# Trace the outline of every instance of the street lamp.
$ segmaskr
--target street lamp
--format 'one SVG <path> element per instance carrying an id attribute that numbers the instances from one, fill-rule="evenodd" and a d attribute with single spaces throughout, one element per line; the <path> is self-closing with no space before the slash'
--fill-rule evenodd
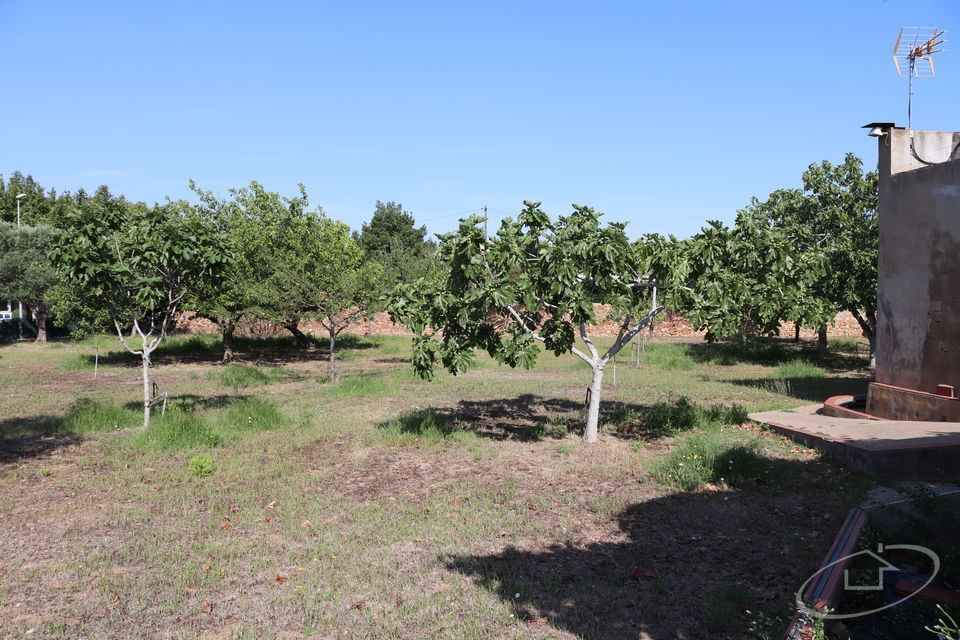
<path id="1" fill-rule="evenodd" d="M 18 301 L 18 336 L 21 341 L 23 339 L 23 335 L 22 331 L 23 327 L 22 319 L 23 313 L 23 308 L 22 301 Z M 26 193 L 21 193 L 16 196 L 17 212 L 17 226 L 19 227 L 21 223 L 20 204 L 21 200 L 26 197 Z"/>
<path id="2" fill-rule="evenodd" d="M 21 217 L 20 214 L 20 203 L 22 199 L 26 197 L 27 194 L 21 193 L 16 196 L 17 212 L 17 225 L 20 226 Z"/>

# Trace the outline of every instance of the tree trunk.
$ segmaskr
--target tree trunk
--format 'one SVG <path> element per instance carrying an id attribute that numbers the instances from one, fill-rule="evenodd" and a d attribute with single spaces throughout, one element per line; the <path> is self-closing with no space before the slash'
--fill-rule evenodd
<path id="1" fill-rule="evenodd" d="M 603 375 L 604 371 L 602 366 L 598 365 L 593 365 L 593 376 L 590 388 L 587 410 L 587 417 L 585 430 L 583 436 L 583 440 L 588 443 L 594 443 L 598 440 L 599 424 L 599 412 L 601 397 Z"/>
<path id="2" fill-rule="evenodd" d="M 142 355 L 143 400 L 144 415 L 143 422 L 144 429 L 149 427 L 151 406 L 150 405 L 150 391 L 149 368 L 149 355 L 145 348 Z"/>
<path id="3" fill-rule="evenodd" d="M 793 341 L 795 343 L 799 343 L 800 341 L 800 332 L 801 328 L 799 324 L 795 322 L 795 329 Z"/>
<path id="4" fill-rule="evenodd" d="M 290 332 L 304 349 L 310 349 L 312 342 L 308 336 L 299 329 L 299 321 L 293 321 L 283 326 Z"/>
<path id="5" fill-rule="evenodd" d="M 329 346 L 328 375 L 331 381 L 335 381 L 337 379 L 335 365 L 335 356 L 336 334 L 334 330 L 330 328 L 329 333 L 329 337 L 330 341 Z"/>
<path id="6" fill-rule="evenodd" d="M 236 324 L 232 320 L 222 325 L 222 335 L 223 349 L 222 362 L 227 363 L 232 362 L 234 357 L 234 333 L 236 328 Z"/>
<path id="7" fill-rule="evenodd" d="M 48 334 L 47 327 L 49 314 L 45 306 L 40 306 L 33 308 L 32 313 L 36 328 L 37 334 L 36 341 L 46 343 L 48 340 Z"/>
<path id="8" fill-rule="evenodd" d="M 867 336 L 869 345 L 869 366 L 875 369 L 876 365 L 876 339 L 875 332 L 871 331 Z"/>
<path id="9" fill-rule="evenodd" d="M 827 338 L 827 325 L 821 325 L 818 329 L 818 343 L 817 350 L 818 354 L 822 356 L 828 354 L 829 350 Z"/>

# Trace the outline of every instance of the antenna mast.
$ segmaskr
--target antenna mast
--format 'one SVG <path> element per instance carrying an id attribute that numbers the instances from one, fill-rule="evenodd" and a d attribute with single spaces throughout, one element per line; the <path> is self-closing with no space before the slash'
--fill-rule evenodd
<path id="1" fill-rule="evenodd" d="M 946 32 L 937 28 L 923 27 L 904 27 L 900 30 L 893 52 L 893 58 L 899 76 L 908 75 L 909 82 L 908 89 L 908 130 L 912 131 L 912 113 L 913 81 L 914 77 L 935 77 L 935 71 L 931 55 L 943 51 L 939 48 L 945 41 L 942 37 Z"/>

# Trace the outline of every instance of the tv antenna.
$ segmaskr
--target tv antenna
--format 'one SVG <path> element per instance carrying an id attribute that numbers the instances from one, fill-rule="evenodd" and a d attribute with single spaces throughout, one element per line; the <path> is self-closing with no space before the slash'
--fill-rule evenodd
<path id="1" fill-rule="evenodd" d="M 894 48 L 893 57 L 899 76 L 908 75 L 909 81 L 908 106 L 908 129 L 912 131 L 912 113 L 913 81 L 914 77 L 935 77 L 935 69 L 931 55 L 942 51 L 940 47 L 945 41 L 942 37 L 946 31 L 933 27 L 903 27 L 900 31 Z"/>

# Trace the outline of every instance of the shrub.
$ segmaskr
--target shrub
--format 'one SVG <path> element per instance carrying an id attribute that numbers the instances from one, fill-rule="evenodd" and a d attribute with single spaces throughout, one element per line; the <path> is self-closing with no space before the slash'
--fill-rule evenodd
<path id="1" fill-rule="evenodd" d="M 260 398 L 245 398 L 230 404 L 223 417 L 224 427 L 229 430 L 242 431 L 259 431 L 279 429 L 290 425 L 290 419 L 282 413 L 274 403 L 268 400 Z"/>
<path id="2" fill-rule="evenodd" d="M 68 433 L 81 434 L 129 428 L 137 426 L 142 419 L 141 415 L 137 412 L 115 406 L 103 404 L 95 400 L 87 398 L 82 398 L 74 402 L 61 424 L 61 430 Z"/>
<path id="3" fill-rule="evenodd" d="M 709 482 L 717 484 L 726 483 L 732 486 L 752 486 L 773 482 L 771 460 L 761 455 L 759 441 L 755 439 L 744 441 L 733 431 L 716 429 L 689 435 L 667 456 L 656 461 L 651 471 L 652 475 L 660 481 L 683 490 L 694 491 Z"/>
<path id="4" fill-rule="evenodd" d="M 139 448 L 147 450 L 175 450 L 202 447 L 212 448 L 223 444 L 223 437 L 216 433 L 204 418 L 196 413 L 184 411 L 175 407 L 167 411 L 166 415 L 152 420 L 150 426 L 138 435 L 134 441 L 135 445 Z"/>
<path id="5" fill-rule="evenodd" d="M 208 453 L 199 453 L 190 459 L 188 463 L 188 468 L 191 474 L 196 477 L 204 477 L 210 475 L 213 470 L 213 457 Z"/>

